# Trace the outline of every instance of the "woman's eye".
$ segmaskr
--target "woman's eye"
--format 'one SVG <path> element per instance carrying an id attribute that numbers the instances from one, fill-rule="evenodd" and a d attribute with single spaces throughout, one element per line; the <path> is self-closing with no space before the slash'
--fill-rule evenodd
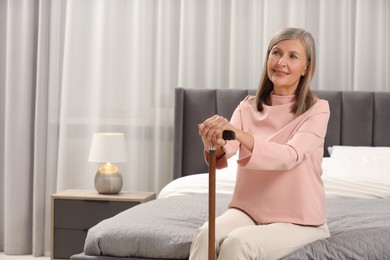
<path id="1" fill-rule="evenodd" d="M 271 53 L 274 55 L 280 56 L 281 55 L 280 51 L 276 50 L 275 50 Z"/>
<path id="2" fill-rule="evenodd" d="M 289 58 L 294 59 L 295 59 L 299 58 L 295 55 L 293 54 L 289 56 L 291 57 Z"/>

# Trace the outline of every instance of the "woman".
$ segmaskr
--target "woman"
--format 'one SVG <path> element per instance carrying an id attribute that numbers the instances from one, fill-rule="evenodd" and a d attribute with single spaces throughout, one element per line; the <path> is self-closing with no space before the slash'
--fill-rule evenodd
<path id="1" fill-rule="evenodd" d="M 288 28 L 279 32 L 271 39 L 267 52 L 260 84 L 256 96 L 247 96 L 235 110 L 230 121 L 218 115 L 209 118 L 199 125 L 199 132 L 204 144 L 206 159 L 209 147 L 215 147 L 217 156 L 217 168 L 227 167 L 227 159 L 232 156 L 239 150 L 238 169 L 235 188 L 228 210 L 216 219 L 216 252 L 218 259 L 226 260 L 241 259 L 279 259 L 311 242 L 331 236 L 326 224 L 324 187 L 321 178 L 321 164 L 323 156 L 323 147 L 329 116 L 329 106 L 327 101 L 316 98 L 310 90 L 310 83 L 315 70 L 315 43 L 310 33 L 298 28 Z M 200 260 L 207 259 L 208 227 L 206 222 L 196 233 L 191 248 L 190 260 L 195 259 Z M 234 131 L 236 139 L 232 141 L 226 141 L 221 138 L 224 130 Z"/>

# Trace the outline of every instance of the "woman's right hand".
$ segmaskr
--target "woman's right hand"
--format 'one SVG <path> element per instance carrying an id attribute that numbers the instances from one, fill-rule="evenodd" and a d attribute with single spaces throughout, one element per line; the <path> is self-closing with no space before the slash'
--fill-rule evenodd
<path id="1" fill-rule="evenodd" d="M 207 150 L 211 147 L 215 147 L 216 149 L 226 144 L 226 140 L 222 139 L 222 134 L 224 130 L 230 130 L 234 131 L 233 127 L 227 119 L 223 117 L 218 115 L 214 115 L 198 125 L 199 130 L 199 134 L 201 137 L 204 144 L 205 150 Z"/>
<path id="2" fill-rule="evenodd" d="M 218 115 L 214 115 L 198 125 L 200 135 L 202 139 L 204 146 L 204 150 L 208 151 L 210 147 L 213 147 L 219 150 L 224 150 L 222 149 L 218 149 L 225 145 L 228 142 L 222 138 L 223 131 L 228 130 L 233 131 L 235 135 L 235 139 L 242 145 L 250 151 L 254 150 L 253 149 L 254 143 L 254 139 L 253 135 L 240 129 L 234 127 L 227 119 L 223 117 Z"/>

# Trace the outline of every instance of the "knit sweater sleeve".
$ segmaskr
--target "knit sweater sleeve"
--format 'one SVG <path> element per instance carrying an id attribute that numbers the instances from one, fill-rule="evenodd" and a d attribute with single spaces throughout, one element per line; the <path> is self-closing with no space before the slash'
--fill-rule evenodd
<path id="1" fill-rule="evenodd" d="M 254 146 L 252 152 L 243 157 L 238 160 L 238 164 L 245 169 L 266 170 L 285 170 L 294 168 L 298 164 L 324 144 L 324 140 L 326 133 L 330 113 L 328 101 L 322 100 L 318 100 L 307 112 L 296 118 L 285 127 L 270 137 L 266 139 L 259 137 L 254 134 Z"/>

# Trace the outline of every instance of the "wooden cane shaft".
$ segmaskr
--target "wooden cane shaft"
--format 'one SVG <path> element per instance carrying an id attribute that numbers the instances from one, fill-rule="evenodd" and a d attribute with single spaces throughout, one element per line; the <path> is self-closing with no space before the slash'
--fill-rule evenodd
<path id="1" fill-rule="evenodd" d="M 216 176 L 216 152 L 214 148 L 210 148 L 209 151 L 209 157 L 210 155 L 209 162 L 209 232 L 208 237 L 209 235 L 208 243 L 209 241 L 208 253 L 209 257 L 207 258 L 210 260 L 214 260 L 215 258 L 215 204 L 216 198 L 215 198 Z"/>

